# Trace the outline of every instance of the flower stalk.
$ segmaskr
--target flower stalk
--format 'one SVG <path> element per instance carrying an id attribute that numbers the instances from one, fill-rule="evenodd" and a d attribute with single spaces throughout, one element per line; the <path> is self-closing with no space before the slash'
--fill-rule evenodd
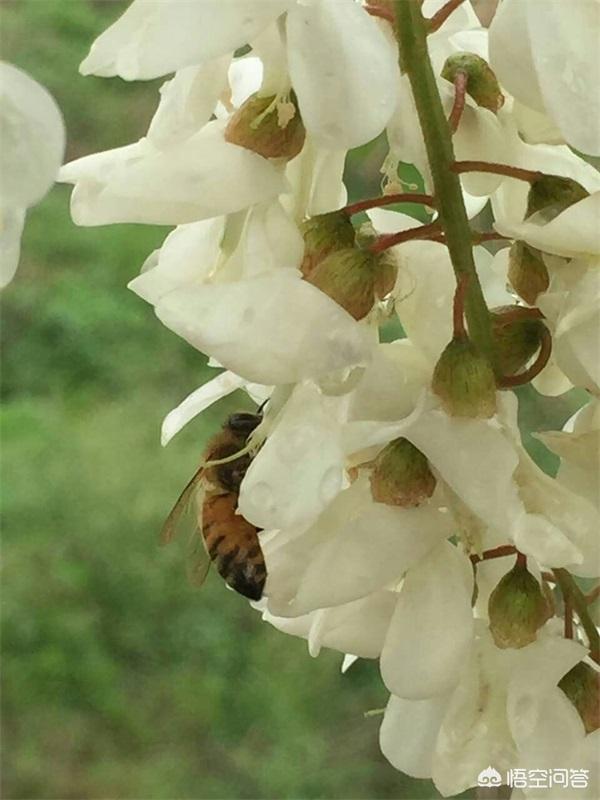
<path id="1" fill-rule="evenodd" d="M 577 615 L 584 630 L 588 638 L 590 653 L 590 657 L 599 664 L 600 662 L 600 635 L 589 613 L 587 600 L 585 595 L 579 588 L 571 574 L 565 568 L 555 568 L 553 572 L 564 599 L 568 601 L 573 610 Z"/>
<path id="2" fill-rule="evenodd" d="M 453 134 L 457 131 L 465 106 L 468 77 L 465 72 L 459 71 L 456 75 L 453 82 L 454 83 L 455 95 L 453 106 L 448 118 L 448 122 L 450 129 Z"/>
<path id="3" fill-rule="evenodd" d="M 472 237 L 458 176 L 452 169 L 455 160 L 450 129 L 442 104 L 427 47 L 427 34 L 445 19 L 460 3 L 454 2 L 449 3 L 429 21 L 423 17 L 420 3 L 406 2 L 402 0 L 394 0 L 396 31 L 400 54 L 400 66 L 409 78 L 425 143 L 435 191 L 440 220 L 457 280 L 464 274 L 469 277 L 465 311 L 471 339 L 491 364 L 495 366 L 493 343 L 489 314 L 475 267 L 472 249 Z M 445 15 L 440 22 L 440 14 L 443 10 Z"/>
<path id="4" fill-rule="evenodd" d="M 341 210 L 346 214 L 352 216 L 366 210 L 398 203 L 408 203 L 425 205 L 434 208 L 435 206 L 435 200 L 431 195 L 411 193 L 394 194 L 384 195 L 380 197 L 366 199 L 348 205 Z"/>
<path id="5" fill-rule="evenodd" d="M 445 4 L 426 22 L 427 26 L 427 32 L 432 33 L 438 30 L 446 20 L 465 0 L 447 0 L 449 1 Z"/>
<path id="6" fill-rule="evenodd" d="M 452 164 L 451 168 L 454 173 L 459 174 L 471 172 L 481 172 L 502 175 L 531 183 L 538 181 L 543 177 L 543 173 L 514 166 L 491 162 L 477 161 L 465 160 L 467 161 L 456 161 Z"/>

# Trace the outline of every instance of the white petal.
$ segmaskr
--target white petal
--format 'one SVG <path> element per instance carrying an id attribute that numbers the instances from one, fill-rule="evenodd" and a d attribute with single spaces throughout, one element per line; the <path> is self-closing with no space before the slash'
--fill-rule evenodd
<path id="1" fill-rule="evenodd" d="M 0 289 L 5 287 L 12 279 L 17 269 L 20 255 L 21 236 L 25 220 L 25 210 L 19 208 L 1 207 L 0 212 Z"/>
<path id="2" fill-rule="evenodd" d="M 549 693 L 556 688 L 558 681 L 573 667 L 586 656 L 587 649 L 575 641 L 556 637 L 540 637 L 537 641 L 523 649 L 521 653 L 509 685 L 507 699 L 507 714 L 512 734 L 518 744 L 525 742 L 533 733 Z"/>
<path id="3" fill-rule="evenodd" d="M 223 123 L 215 120 L 197 134 L 166 150 L 157 150 L 146 142 L 87 157 L 66 166 L 60 175 L 60 180 L 76 183 L 71 202 L 73 220 L 80 225 L 100 225 L 118 222 L 141 222 L 153 224 L 181 224 L 231 213 L 274 197 L 286 188 L 282 175 L 268 160 L 248 150 L 225 142 L 222 132 Z"/>
<path id="4" fill-rule="evenodd" d="M 242 378 L 230 372 L 226 371 L 201 386 L 185 398 L 178 406 L 168 413 L 163 422 L 161 430 L 161 446 L 166 446 L 169 442 L 188 422 L 215 402 L 244 386 L 245 382 Z"/>
<path id="5" fill-rule="evenodd" d="M 395 768 L 406 774 L 416 778 L 431 778 L 437 736 L 449 701 L 449 695 L 438 695 L 422 700 L 408 700 L 391 695 L 386 709 L 379 736 L 380 746 L 383 754 Z"/>
<path id="6" fill-rule="evenodd" d="M 226 85 L 230 56 L 225 56 L 201 66 L 186 67 L 178 71 L 173 79 L 163 84 L 160 89 L 161 98 L 159 106 L 153 117 L 148 130 L 148 139 L 157 147 L 162 148 L 181 141 L 198 132 L 210 119 L 218 100 Z"/>
<path id="7" fill-rule="evenodd" d="M 596 0 L 572 0 L 568 4 L 552 3 L 542 6 L 538 3 L 523 4 L 526 10 L 529 34 L 531 39 L 531 51 L 546 109 L 549 115 L 561 130 L 567 142 L 575 148 L 590 155 L 600 155 L 600 96 L 597 90 L 597 80 L 600 73 L 600 51 L 598 47 L 598 38 L 600 34 L 600 7 Z"/>
<path id="8" fill-rule="evenodd" d="M 411 509 L 401 509 L 368 501 L 360 514 L 339 526 L 335 532 L 316 546 L 289 612 L 298 613 L 348 602 L 395 583 L 441 541 L 454 532 L 450 517 L 429 506 Z"/>
<path id="9" fill-rule="evenodd" d="M 347 196 L 346 188 L 343 183 L 343 176 L 346 154 L 346 149 L 325 149 L 320 147 L 307 135 L 303 148 L 299 155 L 287 164 L 286 176 L 291 188 L 290 194 L 282 196 L 282 204 L 297 221 L 301 222 L 307 217 L 323 214 L 344 206 Z"/>
<path id="10" fill-rule="evenodd" d="M 364 363 L 369 359 L 371 348 L 369 332 L 326 295 L 300 278 L 293 270 L 279 270 L 268 274 L 230 284 L 198 286 L 172 292 L 159 302 L 156 312 L 163 323 L 198 349 L 218 359 L 223 366 L 251 381 L 268 385 L 299 382 L 305 378 L 318 376 L 343 367 Z"/>
<path id="11" fill-rule="evenodd" d="M 535 248 L 561 256 L 571 257 L 600 255 L 600 228 L 597 223 L 600 216 L 600 192 L 596 192 L 590 196 L 569 207 L 550 222 L 545 224 L 533 221 L 511 223 L 498 220 L 494 226 L 500 233 L 511 238 L 522 239 Z"/>
<path id="12" fill-rule="evenodd" d="M 471 644 L 473 628 L 471 605 L 473 577 L 469 559 L 450 543 L 443 543 L 409 571 L 404 582 L 386 639 L 380 663 L 383 680 L 392 693 L 408 699 L 421 699 L 445 693 L 456 684 Z"/>
<path id="13" fill-rule="evenodd" d="M 2 177 L 2 204 L 17 209 L 25 209 L 39 202 L 53 184 L 63 159 L 65 144 L 65 129 L 62 115 L 54 99 L 45 88 L 21 70 L 4 62 L 0 62 L 0 140 L 2 144 L 0 151 L 0 173 Z"/>
<path id="14" fill-rule="evenodd" d="M 205 282 L 217 263 L 224 230 L 224 217 L 216 218 L 179 226 L 167 236 L 161 248 L 149 256 L 143 266 L 141 274 L 128 283 L 128 287 L 144 300 L 154 305 L 165 295 L 171 291 L 189 284 L 199 284 Z"/>
<path id="15" fill-rule="evenodd" d="M 349 652 L 361 658 L 375 658 L 379 656 L 397 596 L 392 592 L 378 592 L 360 600 L 334 608 L 316 611 L 304 616 L 290 619 L 274 616 L 268 612 L 263 613 L 263 618 L 279 629 L 287 633 L 309 639 L 312 655 L 317 655 L 321 646 L 332 648 L 345 653 Z"/>
<path id="16" fill-rule="evenodd" d="M 352 1 L 322 0 L 319 4 L 300 5 L 288 13 L 287 28 L 289 69 L 293 86 L 296 92 L 305 126 L 318 143 L 325 147 L 350 149 L 373 139 L 382 131 L 394 111 L 396 100 L 396 86 L 399 76 L 395 47 L 364 9 Z"/>
<path id="17" fill-rule="evenodd" d="M 524 104 L 539 112 L 544 112 L 544 103 L 532 54 L 527 14 L 529 5 L 521 0 L 505 0 L 499 6 L 490 26 L 489 37 L 490 64 L 503 86 Z"/>
<path id="18" fill-rule="evenodd" d="M 233 51 L 247 43 L 291 5 L 290 0 L 261 0 L 260 4 L 252 0 L 201 0 L 179 0 L 170 4 L 159 0 L 135 0 L 122 16 L 94 41 L 89 54 L 79 67 L 83 75 L 93 74 L 105 77 L 118 75 L 126 80 L 152 79 L 194 64 L 199 64 Z"/>
<path id="19" fill-rule="evenodd" d="M 421 415 L 404 434 L 411 441 L 426 455 L 432 466 L 473 513 L 492 527 L 507 531 L 520 514 L 522 508 L 513 479 L 513 475 L 518 462 L 517 452 L 494 423 L 486 420 L 453 418 L 438 410 L 433 410 Z"/>
<path id="20" fill-rule="evenodd" d="M 339 423 L 328 411 L 320 393 L 314 385 L 305 384 L 297 386 L 286 406 L 280 420 L 251 464 L 242 483 L 239 498 L 240 513 L 258 527 L 266 529 L 303 525 L 315 519 L 342 488 L 344 457 L 341 447 Z"/>
<path id="21" fill-rule="evenodd" d="M 282 268 L 299 268 L 304 254 L 304 241 L 298 228 L 278 201 L 254 206 L 250 211 L 240 246 L 241 250 L 239 255 L 243 262 L 243 273 L 245 277 L 252 277 L 259 274 Z"/>

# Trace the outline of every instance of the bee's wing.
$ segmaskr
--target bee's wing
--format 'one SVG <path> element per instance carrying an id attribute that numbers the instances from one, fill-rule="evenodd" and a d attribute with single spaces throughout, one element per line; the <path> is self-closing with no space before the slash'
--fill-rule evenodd
<path id="1" fill-rule="evenodd" d="M 210 557 L 205 545 L 204 538 L 197 524 L 195 529 L 192 533 L 189 539 L 186 557 L 186 570 L 189 582 L 193 587 L 197 588 L 202 585 L 208 573 L 211 561 Z"/>
<path id="2" fill-rule="evenodd" d="M 204 468 L 200 467 L 192 477 L 181 493 L 165 521 L 162 527 L 160 535 L 160 543 L 163 545 L 170 543 L 176 536 L 181 527 L 186 523 L 193 524 L 193 530 L 195 534 L 198 526 L 196 513 L 190 513 L 190 506 L 196 492 L 203 474 Z"/>

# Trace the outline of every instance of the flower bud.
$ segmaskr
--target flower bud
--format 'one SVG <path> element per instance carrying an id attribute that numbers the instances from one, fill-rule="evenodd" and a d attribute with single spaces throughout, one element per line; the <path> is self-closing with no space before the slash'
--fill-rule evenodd
<path id="1" fill-rule="evenodd" d="M 305 138 L 305 129 L 301 119 L 295 96 L 292 92 L 288 103 L 282 104 L 276 95 L 262 96 L 256 93 L 248 98 L 232 116 L 227 125 L 224 136 L 226 141 L 253 151 L 266 158 L 279 158 L 292 159 L 301 151 Z M 294 111 L 291 116 L 280 113 L 282 108 Z"/>
<path id="2" fill-rule="evenodd" d="M 549 285 L 549 274 L 540 252 L 521 241 L 515 241 L 511 247 L 509 253 L 509 261 L 508 278 L 511 285 L 521 298 L 531 305 L 535 303 L 539 294 L 547 290 Z"/>
<path id="3" fill-rule="evenodd" d="M 503 106 L 505 100 L 494 72 L 483 58 L 473 53 L 459 52 L 448 57 L 442 70 L 441 76 L 452 83 L 458 72 L 466 73 L 467 79 L 466 93 L 479 105 L 495 113 Z"/>
<path id="4" fill-rule="evenodd" d="M 537 580 L 527 569 L 526 565 L 517 561 L 514 567 L 503 577 L 490 595 L 488 605 L 489 627 L 496 645 L 500 648 L 521 648 L 534 641 L 538 630 L 552 614 L 549 604 Z"/>
<path id="5" fill-rule="evenodd" d="M 446 346 L 439 359 L 434 370 L 432 382 L 432 389 L 440 398 L 447 413 L 453 416 L 489 418 L 494 414 L 496 409 L 496 390 L 495 377 L 491 366 L 467 336 L 457 336 Z"/>
<path id="6" fill-rule="evenodd" d="M 354 247 L 335 251 L 331 253 L 316 266 L 307 278 L 308 281 L 326 293 L 357 320 L 364 318 L 372 309 L 376 298 L 383 292 L 389 291 L 392 263 L 388 253 L 376 254 Z"/>
<path id="7" fill-rule="evenodd" d="M 374 467 L 370 477 L 372 498 L 377 502 L 404 507 L 418 506 L 433 494 L 436 484 L 436 479 L 430 469 L 427 458 L 408 440 L 401 437 L 389 443 L 379 454 L 374 462 Z"/>
<path id="8" fill-rule="evenodd" d="M 590 733 L 600 728 L 600 673 L 587 663 L 581 661 L 562 677 L 558 685 L 576 708 L 584 724 L 586 733 Z"/>
<path id="9" fill-rule="evenodd" d="M 538 212 L 543 212 L 543 221 L 549 222 L 572 205 L 589 196 L 587 190 L 576 181 L 570 178 L 552 175 L 543 175 L 533 182 L 529 191 L 527 208 L 525 218 L 526 219 Z"/>
<path id="10" fill-rule="evenodd" d="M 545 327 L 543 322 L 539 319 L 532 319 L 528 316 L 529 310 L 523 307 L 515 306 L 504 306 L 491 310 L 492 327 L 496 356 L 498 360 L 498 365 L 502 375 L 507 376 L 514 375 L 522 369 L 539 349 Z"/>
<path id="11" fill-rule="evenodd" d="M 355 242 L 355 231 L 349 216 L 342 211 L 335 211 L 313 217 L 305 221 L 301 227 L 305 245 L 304 255 L 301 267 L 302 274 L 307 278 L 319 263 L 332 252 L 353 247 Z"/>

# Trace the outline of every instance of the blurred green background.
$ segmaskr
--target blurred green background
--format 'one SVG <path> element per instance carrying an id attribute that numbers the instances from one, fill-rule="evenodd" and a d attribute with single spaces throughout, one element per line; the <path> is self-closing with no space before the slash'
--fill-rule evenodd
<path id="1" fill-rule="evenodd" d="M 149 252 L 161 243 L 168 229 L 130 225 L 83 229 L 72 226 L 68 210 L 69 188 L 58 186 L 28 216 L 19 271 L 3 297 L 2 413 L 3 597 L 3 797 L 12 798 L 438 798 L 430 783 L 411 781 L 389 767 L 377 749 L 378 717 L 364 718 L 364 711 L 384 706 L 387 698 L 374 662 L 359 662 L 344 676 L 340 675 L 341 655 L 329 651 L 311 660 L 304 642 L 276 632 L 213 575 L 199 593 L 185 583 L 180 551 L 157 548 L 157 532 L 173 501 L 198 462 L 203 443 L 230 410 L 250 406 L 242 395 L 222 403 L 189 425 L 165 451 L 158 444 L 162 416 L 210 374 L 203 358 L 155 321 L 151 308 L 125 289 Z M 125 3 L 88 0 L 5 0 L 0 4 L 2 55 L 50 88 L 64 112 L 69 138 L 67 159 L 127 143 L 144 134 L 157 100 L 158 82 L 136 84 L 80 76 L 76 69 L 94 38 L 123 11 Z M 568 416 L 574 406 L 571 400 L 541 405 L 531 391 L 526 411 L 543 429 Z"/>

